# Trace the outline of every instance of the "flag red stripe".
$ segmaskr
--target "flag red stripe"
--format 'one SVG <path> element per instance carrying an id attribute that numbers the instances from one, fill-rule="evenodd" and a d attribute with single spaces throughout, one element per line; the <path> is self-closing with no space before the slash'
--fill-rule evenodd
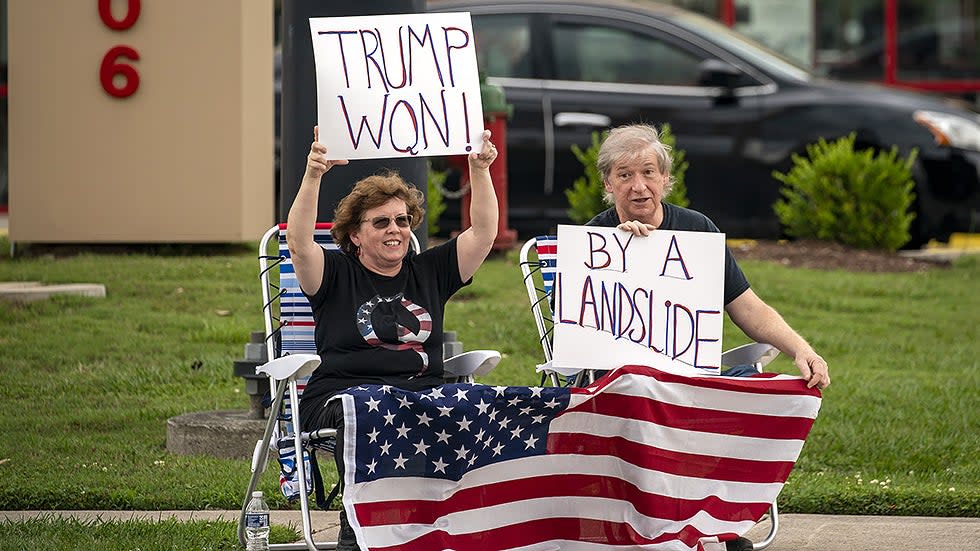
<path id="1" fill-rule="evenodd" d="M 602 456 L 606 455 L 618 457 L 639 467 L 675 475 L 728 481 L 758 483 L 785 482 L 795 462 L 765 461 L 712 456 L 666 450 L 634 442 L 621 437 L 605 437 L 579 433 L 553 433 L 548 436 L 547 453 L 557 453 Z"/>
<path id="2" fill-rule="evenodd" d="M 557 245 L 543 244 L 539 242 L 536 247 L 536 250 L 539 257 L 543 255 L 553 255 L 557 254 Z"/>
<path id="3" fill-rule="evenodd" d="M 805 418 L 773 416 L 759 414 L 741 413 L 675 405 L 658 401 L 647 397 L 606 393 L 595 395 L 592 399 L 570 408 L 559 415 L 565 415 L 572 412 L 589 412 L 598 414 L 631 419 L 656 419 L 658 424 L 679 429 L 711 433 L 772 439 L 805 439 L 813 424 L 813 419 Z"/>
<path id="4" fill-rule="evenodd" d="M 407 524 L 434 524 L 441 517 L 456 512 L 511 503 L 516 504 L 523 500 L 546 498 L 597 497 L 622 500 L 633 505 L 640 514 L 650 517 L 672 521 L 683 521 L 691 518 L 701 511 L 706 511 L 714 517 L 728 521 L 758 520 L 770 506 L 766 502 L 749 503 L 728 502 L 716 496 L 694 500 L 678 498 L 644 491 L 627 481 L 614 477 L 583 474 L 557 474 L 502 482 L 460 490 L 444 500 L 401 500 L 356 504 L 355 509 L 359 524 L 363 526 L 375 526 Z"/>
<path id="5" fill-rule="evenodd" d="M 663 382 L 680 383 L 695 387 L 744 392 L 753 394 L 774 395 L 807 396 L 821 397 L 820 391 L 815 388 L 807 388 L 804 379 L 773 379 L 764 374 L 760 377 L 729 377 L 703 376 L 693 377 L 666 372 L 640 365 L 628 365 L 619 368 L 619 372 L 651 377 Z M 617 378 L 604 376 L 595 383 L 600 388 L 616 381 Z M 571 388 L 572 393 L 585 393 L 590 391 L 583 388 Z M 596 388 L 594 385 L 586 388 Z"/>
<path id="6" fill-rule="evenodd" d="M 435 549 L 509 549 L 554 540 L 585 541 L 612 545 L 647 545 L 679 540 L 695 549 L 700 538 L 707 536 L 690 525 L 677 532 L 662 534 L 652 539 L 641 536 L 630 524 L 583 518 L 550 518 L 529 521 L 486 530 L 453 535 L 441 530 L 430 532 L 409 542 L 388 547 L 371 547 L 371 551 L 431 551 Z M 734 534 L 725 534 L 718 538 L 732 539 Z"/>

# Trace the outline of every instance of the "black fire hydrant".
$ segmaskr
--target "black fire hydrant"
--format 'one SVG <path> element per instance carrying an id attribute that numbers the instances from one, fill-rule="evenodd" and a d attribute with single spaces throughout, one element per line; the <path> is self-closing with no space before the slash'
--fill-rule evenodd
<path id="1" fill-rule="evenodd" d="M 250 336 L 250 340 L 245 346 L 245 358 L 234 361 L 233 374 L 245 378 L 245 390 L 249 397 L 249 406 L 248 419 L 265 419 L 264 397 L 269 394 L 269 381 L 266 375 L 256 374 L 255 369 L 268 361 L 268 355 L 263 331 L 253 331 Z"/>

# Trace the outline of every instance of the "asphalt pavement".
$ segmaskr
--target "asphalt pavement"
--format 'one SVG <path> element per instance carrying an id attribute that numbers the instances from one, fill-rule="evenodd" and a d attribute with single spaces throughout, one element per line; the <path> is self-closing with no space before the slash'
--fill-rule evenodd
<path id="1" fill-rule="evenodd" d="M 980 550 L 980 518 L 963 518 L 781 514 L 779 531 L 768 551 L 887 551 Z M 35 518 L 52 517 L 72 517 L 87 521 L 98 519 L 106 521 L 138 519 L 147 520 L 225 520 L 237 522 L 239 511 L 212 510 L 208 511 L 0 511 L 0 521 L 22 521 Z M 339 522 L 337 512 L 313 511 L 314 538 L 321 542 L 335 539 Z M 272 511 L 272 523 L 301 528 L 301 517 L 299 511 Z M 749 539 L 761 540 L 769 528 L 764 523 L 748 533 Z"/>

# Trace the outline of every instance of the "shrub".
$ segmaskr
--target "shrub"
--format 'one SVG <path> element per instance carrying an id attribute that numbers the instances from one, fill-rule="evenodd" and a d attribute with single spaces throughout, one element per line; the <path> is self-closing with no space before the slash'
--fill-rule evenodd
<path id="1" fill-rule="evenodd" d="M 689 164 L 685 159 L 686 154 L 684 150 L 676 147 L 676 138 L 673 136 L 670 125 L 665 123 L 661 128 L 660 137 L 661 141 L 671 148 L 673 160 L 672 171 L 673 186 L 671 191 L 665 199 L 666 201 L 681 207 L 687 207 L 690 203 L 686 193 L 685 174 Z"/>
<path id="2" fill-rule="evenodd" d="M 607 132 L 601 134 L 597 131 L 592 133 L 591 145 L 584 150 L 574 143 L 571 148 L 573 153 L 582 164 L 585 171 L 584 175 L 575 180 L 572 187 L 565 192 L 569 205 L 568 215 L 573 222 L 584 224 L 610 206 L 604 201 L 605 189 L 602 177 L 597 167 L 597 161 L 599 150 Z M 686 194 L 686 187 L 684 183 L 684 174 L 689 164 L 685 159 L 685 151 L 675 148 L 675 140 L 669 124 L 664 124 L 660 130 L 660 138 L 663 143 L 671 147 L 673 159 L 672 176 L 674 183 L 673 189 L 665 200 L 674 204 L 685 207 L 689 204 Z"/>
<path id="3" fill-rule="evenodd" d="M 591 134 L 591 145 L 583 151 L 576 143 L 572 145 L 571 150 L 584 167 L 584 175 L 575 180 L 571 189 L 565 191 L 569 206 L 568 215 L 573 222 L 584 224 L 608 207 L 603 198 L 605 191 L 601 175 L 597 167 L 597 159 L 602 140 L 604 140 L 607 132 L 602 133 L 600 140 L 600 133 L 596 131 Z"/>
<path id="4" fill-rule="evenodd" d="M 428 232 L 428 236 L 433 236 L 440 230 L 438 222 L 442 214 L 447 208 L 442 191 L 446 179 L 448 175 L 448 171 L 435 171 L 429 163 L 427 182 L 426 211 Z"/>
<path id="5" fill-rule="evenodd" d="M 788 236 L 826 240 L 860 248 L 896 250 L 910 240 L 909 228 L 915 214 L 908 212 L 915 197 L 911 170 L 918 152 L 914 149 L 906 160 L 900 157 L 895 147 L 888 151 L 854 150 L 855 137 L 854 133 L 833 142 L 823 140 L 807 146 L 807 157 L 793 154 L 793 165 L 788 173 L 774 172 L 772 176 L 784 184 L 780 191 L 783 197 L 773 206 Z"/>

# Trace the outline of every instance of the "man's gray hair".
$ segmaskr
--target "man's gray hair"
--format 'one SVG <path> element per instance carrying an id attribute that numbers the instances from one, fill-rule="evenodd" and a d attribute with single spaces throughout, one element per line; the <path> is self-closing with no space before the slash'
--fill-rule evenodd
<path id="1" fill-rule="evenodd" d="M 674 183 L 671 173 L 672 163 L 671 148 L 660 141 L 659 132 L 653 125 L 633 124 L 615 128 L 609 131 L 600 148 L 597 160 L 597 167 L 605 183 L 608 178 L 614 164 L 621 162 L 631 162 L 651 148 L 655 151 L 660 172 L 666 178 L 665 195 L 669 195 Z M 614 204 L 613 195 L 607 191 L 604 195 L 605 202 L 610 205 Z"/>

